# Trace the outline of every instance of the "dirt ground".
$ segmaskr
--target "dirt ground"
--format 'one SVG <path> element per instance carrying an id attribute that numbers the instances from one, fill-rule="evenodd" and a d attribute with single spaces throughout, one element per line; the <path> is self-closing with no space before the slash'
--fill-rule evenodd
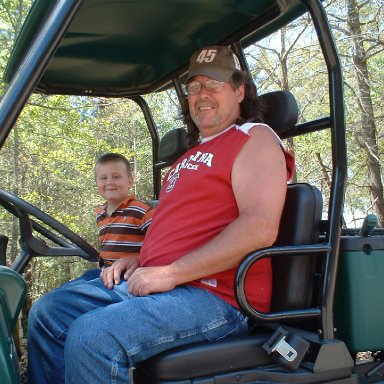
<path id="1" fill-rule="evenodd" d="M 27 339 L 23 338 L 21 340 L 20 338 L 19 351 L 20 355 L 19 362 L 20 366 L 21 384 L 26 384 L 28 383 L 27 376 L 27 362 L 28 358 L 27 343 Z"/>

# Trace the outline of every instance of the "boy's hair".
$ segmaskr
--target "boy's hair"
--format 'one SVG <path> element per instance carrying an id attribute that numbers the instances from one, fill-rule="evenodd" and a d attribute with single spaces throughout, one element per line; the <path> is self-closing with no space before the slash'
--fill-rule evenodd
<path id="1" fill-rule="evenodd" d="M 97 158 L 95 166 L 96 166 L 100 164 L 104 164 L 112 162 L 121 162 L 125 164 L 127 171 L 129 176 L 132 177 L 132 172 L 131 165 L 128 159 L 124 156 L 118 153 L 106 153 Z"/>

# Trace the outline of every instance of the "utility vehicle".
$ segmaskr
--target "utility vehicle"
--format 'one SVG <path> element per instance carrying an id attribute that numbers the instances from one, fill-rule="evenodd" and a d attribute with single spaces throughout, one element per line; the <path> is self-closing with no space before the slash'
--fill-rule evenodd
<path id="1" fill-rule="evenodd" d="M 172 88 L 176 91 L 182 109 L 187 101 L 182 87 L 191 54 L 202 46 L 220 44 L 230 45 L 239 55 L 243 68 L 247 69 L 245 48 L 278 30 L 305 13 L 309 14 L 314 25 L 328 73 L 328 87 L 323 88 L 327 96 L 329 113 L 326 117 L 298 124 L 298 107 L 294 96 L 289 91 L 279 90 L 262 95 L 268 107 L 268 123 L 284 139 L 328 129 L 331 133 L 332 178 L 329 199 L 325 199 L 317 188 L 304 182 L 289 185 L 277 242 L 273 247 L 257 250 L 246 256 L 238 269 L 234 288 L 241 310 L 256 322 L 252 335 L 223 341 L 192 345 L 168 351 L 139 364 L 132 375 L 136 383 L 326 383 L 344 384 L 384 382 L 384 361 L 381 352 L 384 348 L 384 306 L 381 299 L 384 277 L 384 231 L 367 218 L 361 229 L 342 228 L 343 206 L 347 173 L 345 126 L 342 73 L 339 59 L 322 2 L 314 0 L 35 0 L 18 38 L 4 77 L 9 85 L 0 102 L 0 148 L 4 143 L 32 92 L 131 99 L 139 105 L 145 117 L 152 142 L 153 158 L 153 199 L 158 198 L 161 181 L 161 170 L 174 162 L 187 148 L 186 130 L 179 128 L 171 130 L 161 137 L 143 95 Z M 97 261 L 97 252 L 88 242 L 41 210 L 7 191 L 0 190 L 0 204 L 19 219 L 21 251 L 14 264 L 0 267 L 0 378 L 1 384 L 17 384 L 20 380 L 18 360 L 12 335 L 26 291 L 22 274 L 32 257 L 79 256 L 90 261 Z M 272 257 L 274 273 L 272 309 L 270 313 L 260 313 L 250 306 L 243 291 L 248 268 L 263 257 Z M 358 361 L 355 353 L 370 350 L 370 359 Z M 3 236 L 1 260 L 5 261 L 6 241 Z M 44 237 L 55 243 L 54 247 L 43 241 Z"/>

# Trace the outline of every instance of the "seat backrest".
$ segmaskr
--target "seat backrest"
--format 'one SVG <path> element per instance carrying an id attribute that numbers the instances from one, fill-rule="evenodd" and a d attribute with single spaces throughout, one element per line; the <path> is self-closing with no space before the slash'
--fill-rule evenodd
<path id="1" fill-rule="evenodd" d="M 18 358 L 15 345 L 13 339 L 13 333 L 19 313 L 23 303 L 26 292 L 26 286 L 22 277 L 16 272 L 5 266 L 0 266 L 0 375 L 2 384 L 11 384 L 18 383 L 20 379 L 19 373 Z"/>
<path id="2" fill-rule="evenodd" d="M 323 201 L 321 192 L 314 186 L 304 183 L 297 183 L 288 185 L 286 200 L 280 224 L 279 234 L 275 245 L 298 245 L 318 243 L 320 232 L 322 213 Z M 317 261 L 315 255 L 297 256 L 283 256 L 273 258 L 273 284 L 272 311 L 280 311 L 307 307 L 311 305 L 312 295 L 315 282 L 314 274 Z"/>
<path id="3" fill-rule="evenodd" d="M 187 133 L 184 128 L 176 128 L 170 131 L 169 131 L 161 138 L 159 146 L 159 153 L 158 155 L 159 161 L 157 165 L 160 169 L 171 165 L 182 155 L 188 150 Z"/>
<path id="4" fill-rule="evenodd" d="M 9 268 L 4 266 L 0 266 L 0 285 L 1 307 L 7 314 L 7 318 L 9 319 L 9 325 L 12 332 L 14 328 L 20 311 L 23 303 L 26 292 L 26 285 L 22 277 L 15 271 Z"/>
<path id="5" fill-rule="evenodd" d="M 271 127 L 279 136 L 285 132 L 293 128 L 296 124 L 298 120 L 299 111 L 295 96 L 289 91 L 283 90 L 265 93 L 259 96 L 259 99 L 263 106 L 265 123 Z"/>

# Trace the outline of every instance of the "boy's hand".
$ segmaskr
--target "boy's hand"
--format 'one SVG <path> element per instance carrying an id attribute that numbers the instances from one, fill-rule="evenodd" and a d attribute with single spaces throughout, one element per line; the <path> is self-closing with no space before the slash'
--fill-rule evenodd
<path id="1" fill-rule="evenodd" d="M 112 289 L 115 284 L 119 284 L 122 276 L 124 280 L 127 280 L 138 267 L 139 265 L 139 257 L 131 257 L 127 258 L 119 259 L 113 263 L 109 268 L 102 269 L 100 276 L 106 288 Z"/>

